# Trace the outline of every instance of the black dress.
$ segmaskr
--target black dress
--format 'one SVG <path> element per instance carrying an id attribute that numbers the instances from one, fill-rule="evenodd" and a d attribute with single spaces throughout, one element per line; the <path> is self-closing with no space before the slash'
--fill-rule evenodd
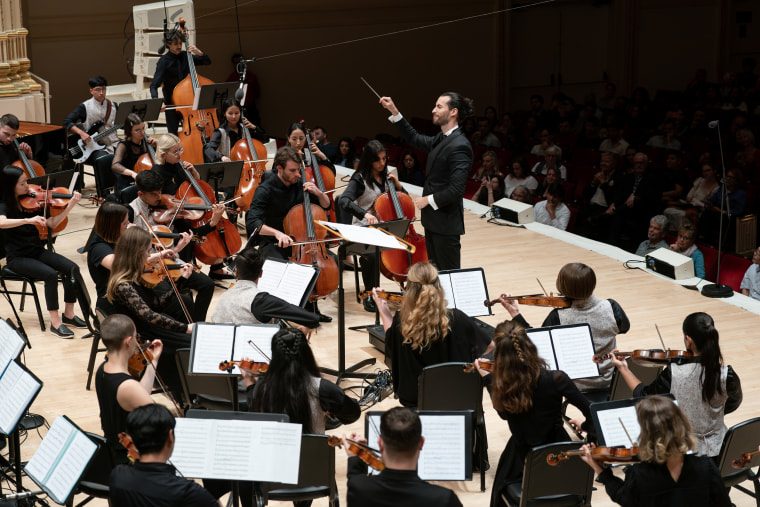
<path id="1" fill-rule="evenodd" d="M 115 464 L 128 463 L 127 450 L 118 442 L 118 434 L 126 429 L 126 420 L 129 413 L 121 407 L 117 400 L 117 392 L 120 385 L 127 380 L 134 379 L 130 375 L 122 373 L 107 374 L 104 369 L 105 362 L 100 365 L 95 375 L 95 385 L 100 412 L 101 426 Z"/>

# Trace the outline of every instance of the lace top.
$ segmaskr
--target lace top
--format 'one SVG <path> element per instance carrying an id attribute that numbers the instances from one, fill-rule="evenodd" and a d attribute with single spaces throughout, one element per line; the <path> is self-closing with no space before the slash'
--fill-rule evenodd
<path id="1" fill-rule="evenodd" d="M 132 316 L 141 324 L 157 328 L 183 332 L 187 332 L 187 324 L 176 320 L 159 312 L 169 303 L 170 298 L 174 295 L 172 291 L 165 292 L 159 296 L 152 290 L 137 283 L 124 281 L 115 288 L 115 303 L 125 309 Z"/>

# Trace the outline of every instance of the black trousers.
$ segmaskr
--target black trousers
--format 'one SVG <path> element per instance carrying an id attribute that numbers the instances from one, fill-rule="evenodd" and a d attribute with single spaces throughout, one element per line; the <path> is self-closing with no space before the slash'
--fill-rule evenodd
<path id="1" fill-rule="evenodd" d="M 59 254 L 45 250 L 36 258 L 22 257 L 16 257 L 8 261 L 8 267 L 15 272 L 44 282 L 47 311 L 59 311 L 58 286 L 58 273 L 63 276 L 64 298 L 65 303 L 76 303 L 76 292 L 71 272 L 77 265 L 67 258 Z"/>
<path id="2" fill-rule="evenodd" d="M 105 150 L 97 150 L 90 155 L 86 162 L 88 164 L 92 165 L 100 188 L 108 188 L 113 186 L 116 195 L 122 189 L 117 187 L 117 180 L 116 175 L 111 168 L 114 155 Z"/>
<path id="3" fill-rule="evenodd" d="M 188 279 L 184 279 L 178 282 L 183 289 L 189 289 L 195 291 L 196 295 L 194 300 L 184 297 L 182 297 L 193 321 L 194 322 L 204 322 L 214 293 L 215 287 L 214 281 L 206 274 L 193 272 Z M 183 312 L 175 297 L 172 301 L 170 308 L 165 309 L 165 313 L 174 316 L 179 320 L 185 321 Z M 163 282 L 154 288 L 154 291 L 163 292 L 172 290 L 169 282 Z"/>
<path id="4" fill-rule="evenodd" d="M 461 265 L 461 243 L 459 235 L 445 235 L 433 233 L 425 230 L 425 240 L 429 261 L 435 265 L 439 271 L 456 269 L 460 269 Z"/>

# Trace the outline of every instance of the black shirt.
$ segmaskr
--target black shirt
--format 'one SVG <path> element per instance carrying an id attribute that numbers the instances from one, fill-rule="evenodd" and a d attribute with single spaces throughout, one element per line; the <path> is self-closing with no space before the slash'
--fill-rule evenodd
<path id="1" fill-rule="evenodd" d="M 120 385 L 127 380 L 134 379 L 130 375 L 123 373 L 117 373 L 111 374 L 104 371 L 105 362 L 99 366 L 95 376 L 95 385 L 100 412 L 101 426 L 109 447 L 116 463 L 127 463 L 126 450 L 118 441 L 118 434 L 126 429 L 126 420 L 129 413 L 121 407 L 117 400 L 117 392 Z"/>
<path id="2" fill-rule="evenodd" d="M 35 225 L 29 224 L 26 224 L 4 230 L 4 245 L 7 259 L 12 260 L 13 258 L 22 257 L 36 258 L 40 256 L 44 249 L 44 245 L 39 236 L 39 232 Z M 19 219 L 30 218 L 43 215 L 41 210 L 33 212 L 20 211 L 13 216 L 9 216 L 6 204 L 0 202 L 0 215 L 5 216 L 10 219 Z"/>
<path id="3" fill-rule="evenodd" d="M 189 67 L 186 51 L 182 51 L 177 55 L 167 51 L 158 61 L 150 87 L 151 97 L 158 98 L 158 87 L 163 83 L 163 93 L 166 104 L 172 104 L 172 94 L 176 85 L 186 77 L 189 73 Z M 211 58 L 205 53 L 201 56 L 193 55 L 193 60 L 195 65 L 207 65 L 211 64 Z"/>
<path id="4" fill-rule="evenodd" d="M 14 162 L 20 158 L 14 144 L 12 143 L 7 145 L 0 144 L 0 168 L 4 168 L 5 166 L 10 165 Z"/>
<path id="5" fill-rule="evenodd" d="M 164 194 L 175 195 L 181 184 L 187 180 L 185 171 L 181 163 L 171 164 L 166 163 L 153 166 L 152 170 L 158 173 L 163 179 L 163 186 L 160 193 Z"/>
<path id="6" fill-rule="evenodd" d="M 107 242 L 94 232 L 89 248 L 87 258 L 87 262 L 90 275 L 95 285 L 98 298 L 105 298 L 106 294 L 107 286 L 110 275 L 110 270 L 102 266 L 101 263 L 105 257 L 114 253 L 114 244 Z"/>
<path id="7" fill-rule="evenodd" d="M 122 465 L 115 467 L 110 476 L 110 503 L 112 507 L 201 507 L 218 505 L 216 499 L 206 490 L 198 484 L 192 481 L 178 476 L 174 466 L 166 463 L 142 463 L 138 461 L 132 466 Z"/>

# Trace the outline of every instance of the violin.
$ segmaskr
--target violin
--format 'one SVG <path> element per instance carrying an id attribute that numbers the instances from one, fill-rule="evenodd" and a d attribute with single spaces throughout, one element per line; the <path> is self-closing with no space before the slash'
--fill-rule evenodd
<path id="1" fill-rule="evenodd" d="M 547 296 L 540 294 L 535 295 L 505 296 L 492 300 L 487 300 L 483 302 L 486 307 L 491 307 L 503 301 L 510 300 L 515 300 L 524 305 L 561 308 L 569 308 L 572 304 L 572 300 L 562 296 Z"/>
<path id="2" fill-rule="evenodd" d="M 131 376 L 140 378 L 148 364 L 153 361 L 154 357 L 150 349 L 150 345 L 147 345 L 139 340 L 138 339 L 135 351 L 128 361 L 128 371 Z"/>
<path id="3" fill-rule="evenodd" d="M 613 447 L 605 446 L 593 447 L 591 450 L 591 457 L 596 461 L 615 463 L 624 463 L 639 462 L 638 445 L 634 445 L 630 448 L 619 446 Z M 581 456 L 586 453 L 582 448 L 577 450 L 566 451 L 556 454 L 549 454 L 546 458 L 547 464 L 551 466 L 555 466 L 568 459 L 572 456 Z"/>
<path id="4" fill-rule="evenodd" d="M 377 295 L 380 299 L 384 299 L 390 302 L 399 304 L 403 302 L 404 298 L 403 293 L 381 291 L 377 291 Z M 359 293 L 357 297 L 361 300 L 365 298 L 372 297 L 372 291 L 364 291 Z"/>
<path id="5" fill-rule="evenodd" d="M 189 74 L 177 84 L 172 93 L 172 104 L 179 106 L 191 106 L 187 108 L 176 108 L 177 114 L 182 117 L 182 129 L 179 133 L 180 140 L 186 154 L 186 159 L 193 164 L 203 164 L 204 137 L 208 137 L 219 125 L 215 108 L 203 110 L 192 110 L 195 97 L 195 91 L 200 89 L 202 85 L 214 84 L 213 81 L 197 74 L 192 53 L 186 51 Z M 181 17 L 179 21 L 180 34 L 185 47 L 189 45 L 185 19 Z"/>
<path id="6" fill-rule="evenodd" d="M 356 456 L 366 464 L 379 471 L 384 470 L 385 466 L 380 455 L 365 444 L 357 442 L 351 439 L 347 439 L 348 446 L 347 451 Z M 328 438 L 328 445 L 335 447 L 342 448 L 343 442 L 341 438 L 333 435 Z"/>
<path id="7" fill-rule="evenodd" d="M 151 264 L 146 262 L 144 266 L 144 270 L 141 277 L 143 285 L 149 288 L 153 288 L 169 276 L 175 281 L 181 276 L 180 272 L 186 263 L 173 263 L 162 258 L 160 263 Z M 200 272 L 200 266 L 193 266 L 193 271 Z"/>
<path id="8" fill-rule="evenodd" d="M 250 132 L 243 122 L 245 118 L 241 116 L 239 128 L 243 130 L 244 137 L 235 143 L 235 144 L 230 150 L 230 160 L 235 161 L 241 160 L 245 162 L 241 174 L 239 182 L 235 190 L 235 195 L 239 196 L 235 202 L 240 210 L 245 211 L 249 209 L 256 189 L 260 183 L 262 177 L 266 170 L 267 151 L 263 144 L 259 141 L 251 138 Z"/>
<path id="9" fill-rule="evenodd" d="M 743 453 L 740 458 L 734 459 L 731 463 L 732 467 L 736 469 L 740 469 L 747 468 L 752 460 L 753 456 L 760 454 L 760 450 L 749 452 L 747 453 Z"/>
<path id="10" fill-rule="evenodd" d="M 47 190 L 38 185 L 30 184 L 28 187 L 28 193 L 19 197 L 19 203 L 24 210 L 28 212 L 38 211 L 42 208 L 51 208 L 50 216 L 53 217 L 63 212 L 69 201 L 74 196 L 64 187 L 57 187 Z M 53 229 L 52 233 L 57 233 L 65 229 L 68 222 L 68 216 Z M 44 231 L 39 225 L 40 239 L 47 240 L 47 226 Z M 102 202 L 102 198 L 92 195 L 86 196 L 90 201 L 97 202 Z"/>
<path id="11" fill-rule="evenodd" d="M 633 350 L 635 351 L 625 352 L 616 351 L 605 354 L 595 354 L 592 359 L 596 364 L 610 359 L 614 356 L 622 360 L 629 355 L 632 361 L 643 366 L 659 366 L 666 365 L 671 362 L 693 357 L 693 353 L 688 350 L 673 350 L 645 349 Z"/>
<path id="12" fill-rule="evenodd" d="M 182 236 L 178 233 L 173 233 L 170 228 L 164 225 L 156 225 L 151 227 L 154 233 L 151 239 L 152 244 L 157 247 L 170 248 L 173 244 L 174 239 L 178 239 Z M 201 243 L 205 242 L 205 237 L 201 238 L 194 235 L 191 240 L 192 242 Z"/>
<path id="13" fill-rule="evenodd" d="M 133 463 L 140 459 L 140 454 L 135 445 L 130 435 L 125 432 L 120 432 L 118 435 L 118 440 L 121 445 L 126 448 L 128 457 L 131 463 Z"/>
<path id="14" fill-rule="evenodd" d="M 45 175 L 45 171 L 41 164 L 33 160 L 28 159 L 28 158 L 24 152 L 20 147 L 18 140 L 14 137 L 13 143 L 19 155 L 19 159 L 11 164 L 23 170 L 26 174 L 28 178 L 34 178 Z"/>
<path id="15" fill-rule="evenodd" d="M 268 372 L 269 364 L 265 362 L 258 362 L 251 360 L 243 360 L 241 361 L 222 361 L 219 365 L 219 370 L 231 373 L 235 366 L 250 373 L 259 375 Z"/>
<path id="16" fill-rule="evenodd" d="M 485 371 L 492 372 L 494 367 L 494 363 L 492 360 L 484 359 L 480 359 L 479 364 L 480 362 L 480 368 Z M 463 366 L 463 372 L 468 373 L 474 371 L 476 371 L 477 367 L 474 363 L 468 363 Z"/>

